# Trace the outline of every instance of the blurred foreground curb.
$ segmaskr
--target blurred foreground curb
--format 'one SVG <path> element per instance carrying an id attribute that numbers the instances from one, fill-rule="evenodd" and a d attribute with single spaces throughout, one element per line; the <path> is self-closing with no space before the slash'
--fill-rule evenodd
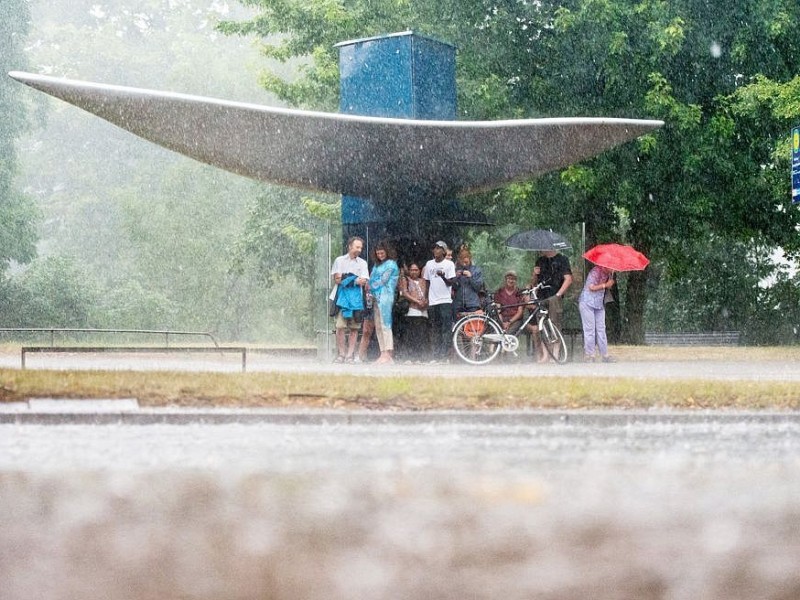
<path id="1" fill-rule="evenodd" d="M 23 402 L 0 404 L 0 424 L 81 425 L 147 425 L 162 424 L 177 425 L 200 424 L 213 425 L 244 424 L 307 425 L 317 426 L 368 425 L 410 426 L 422 424 L 443 425 L 491 424 L 508 427 L 577 426 L 617 427 L 632 425 L 663 424 L 694 424 L 727 422 L 754 423 L 800 423 L 800 412 L 778 411 L 686 410 L 576 410 L 454 411 L 362 411 L 298 409 L 206 409 L 171 407 L 167 408 L 140 408 L 136 399 L 81 400 L 77 399 L 38 398 Z"/>

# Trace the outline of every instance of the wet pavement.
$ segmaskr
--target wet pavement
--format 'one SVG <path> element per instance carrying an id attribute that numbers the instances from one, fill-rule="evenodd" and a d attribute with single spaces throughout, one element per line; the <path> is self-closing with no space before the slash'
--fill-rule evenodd
<path id="1" fill-rule="evenodd" d="M 46 412 L 46 405 L 17 406 L 17 413 L 44 419 L 16 421 L 10 411 L 0 428 L 0 573 L 4 598 L 239 598 L 368 599 L 399 598 L 693 599 L 800 598 L 800 413 L 584 411 L 452 412 L 418 413 L 140 410 L 128 403 L 125 407 L 102 406 L 103 424 L 91 424 L 91 413 L 66 410 Z"/>
<path id="2" fill-rule="evenodd" d="M 549 364 L 535 364 L 524 358 L 506 358 L 478 367 L 457 362 L 446 364 L 415 364 L 399 362 L 393 365 L 341 365 L 319 360 L 313 353 L 292 354 L 287 356 L 273 353 L 248 352 L 246 358 L 246 372 L 288 372 L 318 374 L 344 373 L 362 376 L 406 375 L 413 376 L 430 373 L 446 377 L 513 376 L 530 377 L 552 377 L 589 376 L 675 379 L 773 381 L 800 381 L 800 360 L 718 360 L 622 361 L 614 363 L 593 363 L 569 362 L 563 365 Z M 241 356 L 233 353 L 216 355 L 175 353 L 152 354 L 35 354 L 26 356 L 26 366 L 30 369 L 64 370 L 68 369 L 151 370 L 238 372 L 242 371 Z M 0 368 L 19 369 L 21 364 L 19 352 L 0 353 Z"/>

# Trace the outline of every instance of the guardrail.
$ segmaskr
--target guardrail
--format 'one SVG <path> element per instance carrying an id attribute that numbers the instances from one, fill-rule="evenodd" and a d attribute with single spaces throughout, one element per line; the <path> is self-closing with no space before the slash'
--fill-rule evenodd
<path id="1" fill-rule="evenodd" d="M 205 337 L 211 340 L 215 347 L 219 347 L 219 343 L 213 335 L 207 332 L 187 331 L 163 330 L 131 329 L 80 328 L 60 328 L 56 327 L 50 328 L 45 327 L 43 328 L 0 328 L 0 333 L 7 332 L 25 333 L 50 332 L 50 346 L 55 348 L 55 333 L 93 333 L 91 334 L 113 333 L 151 335 L 163 335 L 165 338 L 165 346 L 169 348 L 170 342 L 170 336 L 200 336 Z"/>
<path id="2" fill-rule="evenodd" d="M 735 346 L 740 344 L 740 331 L 723 331 L 721 332 L 664 333 L 654 333 L 656 332 L 645 333 L 644 339 L 645 345 L 678 346 Z"/>
<path id="3" fill-rule="evenodd" d="M 152 346 L 101 346 L 97 347 L 83 346 L 22 346 L 21 351 L 21 369 L 26 369 L 26 354 L 33 353 L 159 353 L 174 352 L 197 353 L 222 353 L 229 352 L 241 354 L 241 363 L 242 373 L 246 372 L 247 360 L 247 347 L 198 347 L 192 346 L 186 347 L 166 346 L 162 347 Z"/>

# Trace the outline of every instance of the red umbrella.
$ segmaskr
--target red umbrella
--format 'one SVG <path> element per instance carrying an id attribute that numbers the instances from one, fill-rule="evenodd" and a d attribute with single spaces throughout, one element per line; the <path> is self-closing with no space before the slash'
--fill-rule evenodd
<path id="1" fill-rule="evenodd" d="M 612 243 L 598 245 L 588 250 L 583 257 L 597 265 L 615 271 L 625 271 L 642 270 L 649 264 L 649 260 L 641 253 L 630 246 Z"/>

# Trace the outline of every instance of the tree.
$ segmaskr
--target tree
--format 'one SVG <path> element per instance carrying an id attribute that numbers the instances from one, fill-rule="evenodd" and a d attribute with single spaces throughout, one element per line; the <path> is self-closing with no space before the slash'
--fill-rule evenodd
<path id="1" fill-rule="evenodd" d="M 37 211 L 31 199 L 16 188 L 14 180 L 17 166 L 16 140 L 26 128 L 26 108 L 24 104 L 21 87 L 5 75 L 8 71 L 23 68 L 26 63 L 23 47 L 30 26 L 28 4 L 25 0 L 5 0 L 0 6 L 0 114 L 4 115 L 0 121 L 0 224 L 0 272 L 4 273 L 12 261 L 23 263 L 30 261 L 35 255 Z"/>
<path id="2" fill-rule="evenodd" d="M 265 287 L 272 287 L 279 282 L 289 282 L 285 303 L 279 304 L 280 320 L 310 338 L 313 332 L 315 308 L 326 304 L 323 298 L 314 297 L 312 290 L 326 290 L 329 279 L 329 264 L 319 264 L 319 258 L 326 256 L 321 245 L 323 226 L 340 220 L 340 206 L 337 198 L 323 195 L 312 197 L 298 191 L 282 188 L 267 188 L 258 198 L 257 202 L 251 206 L 243 234 L 238 241 L 235 256 L 235 265 L 241 270 L 253 264 Z"/>
<path id="3" fill-rule="evenodd" d="M 355 0 L 346 4 L 324 0 L 296 3 L 283 0 L 242 0 L 260 12 L 251 20 L 222 23 L 223 32 L 270 37 L 264 52 L 273 59 L 308 58 L 298 78 L 288 81 L 269 73 L 261 78 L 267 88 L 291 104 L 334 110 L 338 78 L 334 44 L 339 41 L 410 28 L 454 43 L 459 49 L 457 72 L 461 118 L 503 118 L 525 116 L 591 116 L 661 118 L 667 123 L 664 129 L 595 159 L 537 181 L 521 196 L 519 187 L 476 198 L 480 202 L 522 204 L 526 207 L 498 209 L 497 214 L 543 220 L 551 218 L 543 208 L 559 204 L 561 215 L 587 223 L 588 243 L 616 240 L 628 241 L 663 265 L 666 280 L 680 279 L 697 257 L 686 254 L 711 236 L 734 243 L 794 247 L 794 228 L 799 219 L 797 207 L 791 207 L 777 148 L 785 145 L 788 121 L 800 117 L 800 112 L 790 107 L 782 116 L 766 110 L 768 102 L 756 92 L 744 97 L 740 91 L 749 83 L 769 80 L 783 86 L 800 70 L 800 41 L 795 34 L 800 23 L 800 5 L 794 0 L 735 0 L 721 5 L 703 0 L 581 0 L 530 2 Z M 628 341 L 642 341 L 648 277 L 646 272 L 628 275 L 624 314 Z M 728 276 L 723 273 L 709 273 L 709 278 Z M 754 107 L 745 111 L 745 97 Z"/>
<path id="4" fill-rule="evenodd" d="M 567 115 L 583 110 L 615 116 L 650 116 L 665 119 L 664 130 L 566 172 L 563 180 L 586 195 L 588 209 L 609 214 L 614 208 L 625 217 L 614 227 L 596 227 L 597 221 L 587 217 L 590 241 L 601 241 L 620 234 L 651 257 L 666 264 L 667 279 L 682 278 L 696 257 L 689 252 L 712 237 L 771 246 L 787 244 L 799 214 L 789 204 L 788 194 L 768 181 L 775 170 L 774 150 L 788 134 L 785 121 L 767 117 L 756 128 L 732 108 L 731 102 L 739 88 L 762 72 L 786 82 L 800 68 L 800 47 L 786 25 L 800 22 L 796 2 L 740 0 L 714 12 L 707 1 L 687 0 L 677 3 L 649 2 L 578 2 L 557 11 L 548 52 L 548 82 L 563 81 L 547 91 L 548 103 Z M 642 340 L 647 274 L 635 273 L 627 277 L 627 331 L 631 341 Z M 725 277 L 729 275 L 710 271 L 708 277 Z M 618 231 L 624 221 L 627 230 Z"/>
<path id="5" fill-rule="evenodd" d="M 94 312 L 101 294 L 99 286 L 89 272 L 73 260 L 57 257 L 47 257 L 34 260 L 26 271 L 7 283 L 5 296 L 9 303 L 6 309 L 8 325 L 15 327 L 49 327 L 82 328 L 98 326 L 98 315 Z"/>
<path id="6" fill-rule="evenodd" d="M 265 188 L 251 180 L 204 165 L 150 144 L 58 100 L 29 91 L 29 98 L 42 100 L 44 120 L 20 145 L 20 184 L 34 196 L 45 215 L 39 253 L 76 265 L 75 273 L 87 273 L 101 293 L 83 296 L 94 305 L 85 307 L 97 327 L 207 329 L 225 339 L 261 341 L 283 336 L 292 323 L 273 315 L 269 303 L 275 292 L 259 286 L 253 270 L 233 270 L 235 245 L 248 215 L 248 207 Z M 210 24 L 224 5 L 208 0 L 122 0 L 101 5 L 92 0 L 57 0 L 30 4 L 34 19 L 26 52 L 34 69 L 52 75 L 259 102 L 275 100 L 261 89 L 247 69 L 257 54 L 246 42 L 221 36 Z M 22 92 L 27 88 L 3 76 L 2 80 Z M 27 280 L 26 289 L 46 281 L 41 277 Z M 12 283 L 19 289 L 23 275 L 16 274 Z M 24 69 L 22 61 L 9 68 Z"/>

